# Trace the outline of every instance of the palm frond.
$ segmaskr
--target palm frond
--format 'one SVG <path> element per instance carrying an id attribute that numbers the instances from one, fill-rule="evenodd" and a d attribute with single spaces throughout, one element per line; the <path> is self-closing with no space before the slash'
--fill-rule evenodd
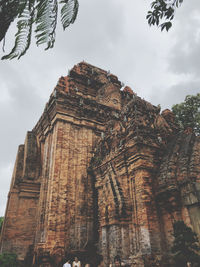
<path id="1" fill-rule="evenodd" d="M 58 0 L 0 0 L 0 41 L 3 40 L 10 25 L 14 19 L 18 18 L 17 27 L 18 30 L 15 36 L 15 44 L 11 52 L 7 55 L 1 58 L 6 59 L 19 58 L 25 54 L 30 45 L 32 33 L 32 28 L 34 24 L 36 27 L 35 31 L 36 43 L 38 45 L 46 43 L 47 45 L 46 49 L 52 48 L 54 46 L 55 38 L 55 33 L 57 22 L 58 4 Z M 74 22 L 77 16 L 79 5 L 78 0 L 63 0 L 59 2 L 63 5 L 61 11 L 61 18 L 62 24 L 64 29 Z"/>
<path id="2" fill-rule="evenodd" d="M 57 23 L 57 17 L 58 5 L 57 0 L 46 0 L 40 1 L 42 0 L 37 0 L 37 4 L 36 8 L 37 12 L 36 19 L 36 31 L 35 29 L 36 35 L 36 40 L 37 38 L 36 44 L 39 45 L 45 43 L 47 44 L 46 50 L 53 47 L 54 46 L 55 38 L 55 31 Z"/>
<path id="3" fill-rule="evenodd" d="M 63 27 L 64 30 L 71 24 L 75 21 L 77 16 L 79 5 L 78 0 L 63 0 L 59 2 L 61 3 L 59 4 L 63 4 L 61 11 L 61 20 Z"/>
<path id="4" fill-rule="evenodd" d="M 20 17 L 22 14 L 28 3 L 27 4 L 27 0 L 21 0 L 19 1 L 18 10 L 18 16 Z"/>
<path id="5" fill-rule="evenodd" d="M 2 57 L 2 59 L 12 59 L 17 57 L 18 59 L 25 54 L 30 45 L 31 40 L 32 28 L 33 21 L 34 15 L 34 0 L 27 0 L 26 3 L 23 8 L 25 8 L 19 12 L 21 12 L 20 19 L 17 23 L 18 32 L 16 34 L 15 44 L 12 50 L 9 54 Z M 19 7 L 22 8 L 22 7 L 23 6 Z"/>

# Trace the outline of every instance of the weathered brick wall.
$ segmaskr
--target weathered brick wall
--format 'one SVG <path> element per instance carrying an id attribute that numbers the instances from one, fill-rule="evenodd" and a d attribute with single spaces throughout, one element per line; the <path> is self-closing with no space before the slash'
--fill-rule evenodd
<path id="1" fill-rule="evenodd" d="M 28 250 L 29 246 L 33 244 L 35 236 L 36 222 L 36 217 L 38 205 L 39 192 L 40 188 L 40 184 L 38 181 L 39 167 L 38 162 L 39 156 L 36 139 L 35 135 L 31 132 L 28 132 L 26 138 L 25 145 L 20 145 L 19 147 L 15 165 L 9 194 L 8 195 L 8 199 L 5 217 L 5 220 L 1 237 L 1 251 L 6 252 L 8 251 L 17 253 L 19 259 L 24 259 L 25 255 Z"/>
<path id="2" fill-rule="evenodd" d="M 40 198 L 40 219 L 38 223 L 37 236 L 38 247 L 39 246 L 51 251 L 56 247 L 61 247 L 64 253 L 65 249 L 74 250 L 83 249 L 85 244 L 92 238 L 92 205 L 93 201 L 92 197 L 91 182 L 88 178 L 87 169 L 89 161 L 91 157 L 91 151 L 95 138 L 93 131 L 87 128 L 62 121 L 58 121 L 54 127 L 52 136 L 47 138 L 44 145 L 43 172 L 42 190 Z"/>
<path id="3" fill-rule="evenodd" d="M 95 249 L 96 237 L 98 235 L 95 231 L 96 227 L 95 211 L 94 182 L 88 172 L 91 158 L 93 155 L 93 148 L 98 141 L 105 128 L 105 124 L 113 115 L 113 106 L 119 110 L 120 98 L 119 82 L 115 76 L 111 74 L 108 82 L 107 72 L 86 64 L 82 63 L 72 69 L 67 77 L 61 77 L 45 109 L 45 112 L 34 129 L 41 143 L 41 160 L 42 164 L 41 187 L 40 199 L 36 235 L 35 249 L 36 256 L 45 252 L 57 259 L 59 254 L 63 258 L 66 253 L 88 253 L 88 247 Z M 106 94 L 99 97 L 98 88 L 102 88 Z M 106 105 L 101 104 L 104 98 Z M 108 87 L 105 83 L 109 83 Z"/>
<path id="4" fill-rule="evenodd" d="M 40 119 L 32 131 L 27 133 L 25 144 L 20 146 L 17 157 L 10 189 L 2 235 L 1 246 L 2 251 L 12 251 L 17 253 L 22 260 L 25 256 L 30 245 L 32 245 L 33 262 L 39 264 L 40 260 L 54 260 L 54 265 L 59 266 L 67 253 L 73 253 L 82 256 L 82 260 L 87 259 L 95 261 L 98 253 L 103 255 L 105 264 L 109 264 L 118 253 L 125 262 L 137 267 L 152 266 L 161 266 L 166 262 L 166 266 L 170 266 L 165 259 L 170 259 L 170 248 L 173 240 L 172 232 L 174 220 L 183 220 L 189 225 L 200 235 L 200 212 L 199 208 L 200 198 L 200 149 L 200 138 L 194 136 L 189 129 L 185 133 L 180 133 L 171 111 L 165 110 L 160 115 L 160 108 L 153 105 L 137 96 L 128 86 L 121 91 L 121 82 L 113 74 L 83 62 L 72 68 L 66 77 L 61 77 L 50 98 Z"/>
<path id="5" fill-rule="evenodd" d="M 173 114 L 167 109 L 161 115 L 158 108 L 154 107 L 149 103 L 126 91 L 122 93 L 122 101 L 127 101 L 120 113 L 116 113 L 115 120 L 110 121 L 101 142 L 96 149 L 92 163 L 96 180 L 96 187 L 98 191 L 98 203 L 100 217 L 99 221 L 100 243 L 101 252 L 108 263 L 117 253 L 125 260 L 131 257 L 133 266 L 140 266 L 164 262 L 165 258 L 170 258 L 170 249 L 173 239 L 172 232 L 174 220 L 184 220 L 187 224 L 192 226 L 197 233 L 199 233 L 199 195 L 198 191 L 199 183 L 199 172 L 198 168 L 199 156 L 197 149 L 200 139 L 189 133 L 179 134 L 175 123 Z M 120 230 L 125 224 L 129 230 L 129 240 L 123 241 Z M 126 254 L 123 250 L 124 246 L 119 245 L 126 243 Z M 119 213 L 121 206 L 124 214 Z M 116 242 L 113 242 L 112 236 L 115 236 Z M 132 211 L 126 213 L 126 209 Z"/>
<path id="6" fill-rule="evenodd" d="M 122 101 L 127 102 L 122 111 L 115 114 L 115 120 L 110 121 L 100 144 L 96 148 L 92 164 L 96 181 L 96 187 L 98 191 L 99 224 L 100 238 L 99 245 L 107 264 L 118 254 L 125 260 L 129 259 L 131 255 L 137 255 L 139 259 L 143 255 L 150 255 L 153 253 L 161 254 L 161 243 L 160 228 L 154 195 L 155 195 L 153 186 L 155 177 L 155 171 L 158 167 L 160 145 L 158 137 L 157 121 L 159 112 L 157 108 L 139 98 L 135 95 L 125 91 L 122 94 Z M 163 132 L 166 127 L 163 126 Z M 166 121 L 162 118 L 166 125 Z"/>
<path id="7" fill-rule="evenodd" d="M 200 160 L 199 149 L 200 139 L 190 132 L 184 131 L 186 132 L 177 134 L 168 145 L 168 146 L 162 160 L 157 182 L 157 197 L 160 204 L 160 208 L 163 219 L 164 226 L 166 237 L 167 235 L 166 242 L 169 250 L 173 240 L 172 235 L 173 229 L 172 224 L 174 220 L 183 220 L 194 229 L 194 230 L 200 237 L 200 217 L 199 202 L 200 198 L 199 177 L 199 164 Z"/>

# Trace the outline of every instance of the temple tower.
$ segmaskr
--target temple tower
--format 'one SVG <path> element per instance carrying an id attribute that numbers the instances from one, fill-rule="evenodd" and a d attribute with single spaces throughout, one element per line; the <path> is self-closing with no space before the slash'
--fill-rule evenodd
<path id="1" fill-rule="evenodd" d="M 123 88 L 118 78 L 108 72 L 84 62 L 81 62 L 72 68 L 66 77 L 61 77 L 52 93 L 41 117 L 33 130 L 28 132 L 24 144 L 19 146 L 8 198 L 6 213 L 0 241 L 1 252 L 16 252 L 19 259 L 24 260 L 26 266 L 60 266 L 67 255 L 78 255 L 83 262 L 87 259 L 96 266 L 99 253 L 103 256 L 106 265 L 113 261 L 114 256 L 119 255 L 125 263 L 135 267 L 160 266 L 172 266 L 170 251 L 173 240 L 172 233 L 174 220 L 182 220 L 188 225 L 200 236 L 200 166 L 200 137 L 194 135 L 190 129 L 182 133 L 175 122 L 174 115 L 169 109 L 160 113 L 160 108 L 153 105 L 138 96 L 128 87 Z"/>

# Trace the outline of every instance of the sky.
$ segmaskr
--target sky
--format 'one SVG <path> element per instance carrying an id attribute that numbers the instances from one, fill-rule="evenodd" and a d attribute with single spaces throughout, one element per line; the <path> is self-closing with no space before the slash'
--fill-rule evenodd
<path id="1" fill-rule="evenodd" d="M 182 6 L 177 10 L 172 29 L 168 32 L 161 32 L 157 27 L 149 27 L 145 17 L 150 7 L 151 0 L 79 0 L 80 4 L 77 20 L 65 31 L 58 25 L 55 45 L 53 49 L 44 52 L 44 47 L 36 47 L 34 38 L 26 55 L 19 60 L 0 61 L 0 141 L 0 216 L 4 216 L 10 183 L 18 146 L 24 143 L 26 132 L 32 129 L 43 112 L 44 107 L 60 76 L 65 76 L 72 67 L 83 60 L 98 67 L 107 70 L 116 75 L 124 84 L 129 86 L 141 97 L 155 105 L 160 104 L 162 109 L 169 108 L 174 104 L 184 101 L 186 95 L 200 93 L 200 0 L 185 0 Z M 16 29 L 13 24 L 6 37 L 6 52 L 8 53 L 14 44 L 14 36 Z M 4 55 L 1 44 L 0 49 L 0 56 Z"/>

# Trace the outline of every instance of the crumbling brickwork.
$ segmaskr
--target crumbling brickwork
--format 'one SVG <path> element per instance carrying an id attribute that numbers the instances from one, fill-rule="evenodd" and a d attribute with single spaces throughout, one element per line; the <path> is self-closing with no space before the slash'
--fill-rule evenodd
<path id="1" fill-rule="evenodd" d="M 181 133 L 174 121 L 174 115 L 170 110 L 166 110 L 161 113 L 159 108 L 140 98 L 127 85 L 122 91 L 122 85 L 116 76 L 89 64 L 82 62 L 70 69 L 68 76 L 60 78 L 50 98 L 40 119 L 32 131 L 27 133 L 25 144 L 19 147 L 8 199 L 6 214 L 1 239 L 1 251 L 15 251 L 22 260 L 30 254 L 32 263 L 41 266 L 44 259 L 48 261 L 50 266 L 59 266 L 67 253 L 75 254 L 94 263 L 99 253 L 103 256 L 106 266 L 112 261 L 115 255 L 120 255 L 123 260 L 132 266 L 142 267 L 147 266 L 170 266 L 170 249 L 172 242 L 172 225 L 174 220 L 183 220 L 189 225 L 200 235 L 200 166 L 200 138 L 195 136 L 189 129 Z"/>

